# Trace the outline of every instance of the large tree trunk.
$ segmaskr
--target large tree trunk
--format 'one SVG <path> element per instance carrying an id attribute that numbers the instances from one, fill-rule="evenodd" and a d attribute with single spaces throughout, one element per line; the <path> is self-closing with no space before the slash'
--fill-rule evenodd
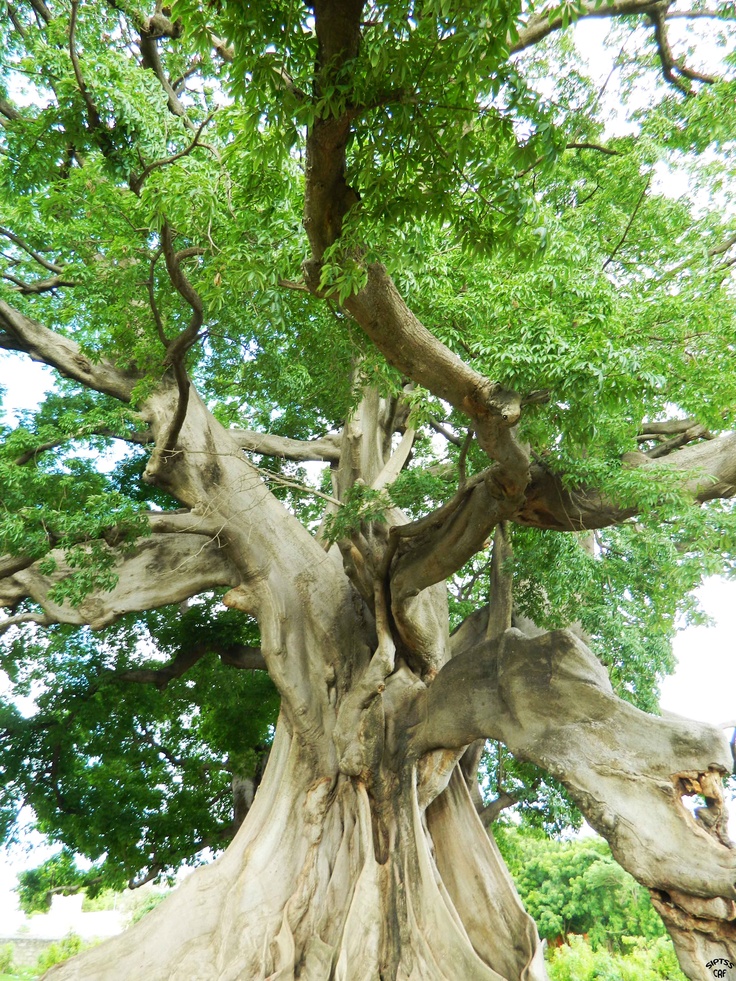
<path id="1" fill-rule="evenodd" d="M 394 511 L 387 526 L 365 526 L 337 550 L 326 551 L 278 504 L 238 450 L 237 436 L 221 427 L 192 392 L 182 432 L 184 452 L 154 452 L 147 473 L 190 508 L 186 529 L 199 521 L 225 558 L 220 581 L 236 584 L 224 601 L 258 617 L 264 661 L 282 696 L 282 713 L 267 770 L 250 813 L 223 858 L 193 874 L 168 900 L 127 933 L 51 971 L 49 978 L 62 979 L 319 979 L 477 979 L 522 981 L 546 977 L 537 929 L 522 908 L 501 858 L 478 817 L 458 762 L 467 747 L 479 738 L 499 738 L 519 757 L 534 761 L 562 780 L 593 826 L 610 841 L 615 857 L 651 891 L 669 926 L 688 976 L 706 979 L 706 962 L 717 955 L 736 960 L 733 926 L 736 895 L 736 854 L 726 836 L 720 783 L 732 764 L 728 743 L 714 727 L 646 715 L 614 695 L 606 671 L 581 640 L 565 630 L 531 637 L 508 627 L 508 612 L 480 610 L 449 640 L 443 559 L 405 550 L 396 563 L 408 585 L 385 594 L 380 568 L 394 532 L 407 519 Z M 345 426 L 341 478 L 352 484 L 355 474 L 376 487 L 391 461 L 391 440 L 370 449 L 360 433 L 393 429 L 391 404 L 371 396 L 362 403 L 362 426 Z M 149 402 L 149 422 L 156 431 L 171 417 L 176 393 L 168 389 Z M 106 599 L 106 610 L 124 609 L 132 584 L 122 564 L 119 585 Z M 478 534 L 477 522 L 449 519 L 455 543 Z M 682 795 L 702 792 L 707 804 L 696 820 L 682 805 Z M 49 584 L 35 571 L 33 581 L 41 599 Z"/>
<path id="2" fill-rule="evenodd" d="M 406 766 L 387 776 L 380 790 L 370 789 L 363 780 L 314 768 L 311 748 L 290 735 L 282 718 L 263 781 L 249 815 L 226 853 L 216 862 L 195 872 L 161 905 L 126 933 L 50 971 L 49 979 L 182 979 L 244 979 L 407 979 L 426 981 L 541 979 L 546 977 L 536 927 L 522 908 L 498 851 L 479 821 L 462 778 L 457 769 L 445 790 L 425 812 L 418 793 L 416 766 Z"/>

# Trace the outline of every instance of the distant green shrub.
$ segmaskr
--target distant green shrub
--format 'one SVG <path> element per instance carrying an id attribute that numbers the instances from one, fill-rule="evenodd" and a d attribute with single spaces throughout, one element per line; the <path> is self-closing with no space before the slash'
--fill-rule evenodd
<path id="1" fill-rule="evenodd" d="M 7 944 L 0 947 L 0 974 L 7 974 L 12 973 L 13 967 L 13 960 L 14 950 L 12 944 Z"/>
<path id="2" fill-rule="evenodd" d="M 548 953 L 548 970 L 551 981 L 688 981 L 679 968 L 672 943 L 666 936 L 648 940 L 640 937 L 625 939 L 625 945 L 631 948 L 625 953 L 615 953 L 602 948 L 595 950 L 582 936 L 569 936 L 568 942 L 557 948 L 550 949 Z"/>
<path id="3" fill-rule="evenodd" d="M 82 939 L 77 934 L 70 934 L 56 943 L 51 944 L 49 948 L 40 955 L 37 962 L 37 971 L 42 973 L 56 964 L 63 962 L 81 952 L 88 945 L 83 943 Z"/>
<path id="4" fill-rule="evenodd" d="M 168 892 L 160 892 L 149 895 L 141 905 L 136 908 L 131 917 L 131 924 L 138 922 L 144 916 L 158 906 L 169 894 Z"/>

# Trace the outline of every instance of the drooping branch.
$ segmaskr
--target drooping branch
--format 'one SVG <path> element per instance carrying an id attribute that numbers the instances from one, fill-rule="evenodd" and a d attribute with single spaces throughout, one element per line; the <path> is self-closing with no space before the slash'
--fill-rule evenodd
<path id="1" fill-rule="evenodd" d="M 188 118 L 186 110 L 164 71 L 158 51 L 157 40 L 164 35 L 169 36 L 176 36 L 174 25 L 162 15 L 164 23 L 159 21 L 152 23 L 153 18 L 146 18 L 147 23 L 140 23 L 140 48 L 143 67 L 151 70 L 158 80 L 167 97 L 168 110 L 174 115 L 180 118 L 189 129 L 194 129 L 193 125 Z"/>
<path id="2" fill-rule="evenodd" d="M 640 207 L 644 200 L 651 182 L 651 176 L 648 176 L 646 181 L 638 197 L 635 205 L 632 211 L 624 231 L 611 252 L 603 264 L 602 269 L 604 271 L 614 259 L 618 252 L 625 242 L 633 225 Z"/>
<path id="3" fill-rule="evenodd" d="M 61 374 L 77 381 L 86 387 L 108 394 L 124 402 L 129 402 L 137 377 L 132 373 L 124 373 L 110 361 L 104 358 L 93 361 L 83 353 L 79 345 L 74 341 L 45 327 L 6 302 L 0 299 L 0 349 L 26 353 L 33 359 L 57 369 Z"/>
<path id="4" fill-rule="evenodd" d="M 723 21 L 733 20 L 732 16 L 716 12 L 694 11 L 670 11 L 671 0 L 612 0 L 604 5 L 592 0 L 584 0 L 575 8 L 575 20 L 590 18 L 615 18 L 633 14 L 645 14 L 650 18 L 654 27 L 655 39 L 663 74 L 666 80 L 686 94 L 690 91 L 681 78 L 711 84 L 717 81 L 717 77 L 688 68 L 682 59 L 675 59 L 667 38 L 666 21 L 672 17 L 687 17 L 714 16 Z M 525 26 L 519 30 L 517 39 L 509 39 L 510 54 L 515 54 L 533 46 L 549 35 L 568 26 L 568 16 L 562 4 L 557 14 L 540 13 L 532 15 Z"/>
<path id="5" fill-rule="evenodd" d="M 166 350 L 166 363 L 172 368 L 177 385 L 179 396 L 174 414 L 165 437 L 158 450 L 164 456 L 174 450 L 186 416 L 190 392 L 190 382 L 185 365 L 186 354 L 198 338 L 204 319 L 204 309 L 202 299 L 187 278 L 181 267 L 182 258 L 174 248 L 174 232 L 165 220 L 161 232 L 161 243 L 167 271 L 172 284 L 179 294 L 191 308 L 191 316 L 186 328 L 177 337 L 165 342 Z"/>
<path id="6" fill-rule="evenodd" d="M 709 84 L 714 84 L 718 79 L 714 76 L 698 72 L 688 68 L 681 59 L 676 59 L 670 45 L 666 21 L 666 14 L 672 0 L 664 0 L 653 5 L 651 9 L 647 12 L 654 26 L 654 34 L 663 75 L 665 79 L 679 89 L 686 95 L 691 94 L 690 87 L 681 80 L 684 78 L 691 81 L 698 81 Z"/>

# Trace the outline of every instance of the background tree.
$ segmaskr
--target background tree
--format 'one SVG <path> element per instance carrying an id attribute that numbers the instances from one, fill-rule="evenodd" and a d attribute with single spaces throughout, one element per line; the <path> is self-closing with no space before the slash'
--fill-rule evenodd
<path id="1" fill-rule="evenodd" d="M 279 698 L 279 718 L 261 787 L 230 848 L 124 936 L 55 971 L 54 977 L 544 978 L 542 945 L 471 799 L 484 738 L 560 783 L 624 866 L 646 886 L 673 936 L 684 971 L 701 979 L 712 956 L 735 958 L 736 855 L 726 835 L 721 779 L 733 767 L 729 744 L 715 727 L 651 714 L 677 614 L 693 612 L 688 594 L 705 573 L 731 566 L 736 480 L 732 186 L 732 9 L 620 0 L 607 4 L 378 3 L 178 4 L 173 8 L 35 0 L 9 5 L 3 19 L 0 349 L 52 367 L 55 387 L 37 412 L 3 431 L 0 592 L 5 671 L 38 705 L 26 719 L 10 699 L 2 713 L 5 825 L 28 800 L 47 834 L 105 860 L 110 875 L 154 876 L 230 835 L 250 803 L 241 783 L 256 778 L 274 690 L 235 668 L 265 668 Z M 590 81 L 565 28 L 591 16 L 614 20 L 621 106 L 615 131 L 605 127 L 605 92 Z M 693 197 L 674 202 L 658 189 L 667 162 L 692 170 Z M 687 53 L 673 32 L 683 23 L 712 43 Z M 681 796 L 702 795 L 695 819 Z"/>

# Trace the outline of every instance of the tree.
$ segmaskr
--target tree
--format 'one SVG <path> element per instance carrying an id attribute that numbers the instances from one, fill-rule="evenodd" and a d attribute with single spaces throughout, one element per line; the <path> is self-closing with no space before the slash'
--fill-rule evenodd
<path id="1" fill-rule="evenodd" d="M 585 936 L 594 950 L 602 947 L 619 952 L 632 937 L 650 940 L 664 935 L 664 928 L 652 905 L 648 894 L 613 859 L 607 844 L 598 837 L 569 841 L 558 841 L 521 833 L 511 825 L 501 825 L 495 836 L 527 910 L 533 915 L 541 936 L 551 944 L 560 945 L 571 934 Z"/>
<path id="2" fill-rule="evenodd" d="M 177 3 L 176 8 L 33 0 L 9 5 L 3 20 L 1 349 L 53 368 L 54 390 L 36 414 L 3 433 L 0 605 L 6 606 L 4 667 L 41 706 L 28 720 L 11 702 L 2 712 L 3 741 L 29 740 L 35 751 L 9 758 L 4 805 L 10 825 L 34 773 L 39 824 L 54 837 L 100 856 L 99 828 L 117 843 L 112 864 L 155 875 L 234 830 L 224 800 L 269 732 L 265 708 L 240 741 L 232 707 L 260 705 L 235 668 L 266 669 L 280 700 L 279 719 L 258 793 L 231 845 L 128 933 L 53 971 L 54 978 L 544 978 L 541 943 L 471 799 L 484 739 L 560 783 L 625 868 L 650 890 L 690 978 L 703 978 L 711 957 L 735 958 L 736 855 L 726 835 L 722 781 L 733 765 L 728 741 L 717 727 L 652 714 L 677 615 L 694 615 L 689 595 L 704 573 L 731 568 L 736 470 L 732 192 L 733 12 L 728 2 L 688 9 L 637 0 L 543 6 L 456 2 Z M 620 122 L 606 129 L 607 90 L 591 83 L 568 27 L 595 16 L 614 23 Z M 693 196 L 673 201 L 659 186 L 667 165 L 689 169 Z M 686 53 L 678 24 L 711 42 Z M 148 777 L 125 788 L 136 752 Z M 185 602 L 187 629 L 171 634 Z M 681 802 L 700 794 L 696 818 Z M 166 685 L 180 704 L 163 709 Z"/>

